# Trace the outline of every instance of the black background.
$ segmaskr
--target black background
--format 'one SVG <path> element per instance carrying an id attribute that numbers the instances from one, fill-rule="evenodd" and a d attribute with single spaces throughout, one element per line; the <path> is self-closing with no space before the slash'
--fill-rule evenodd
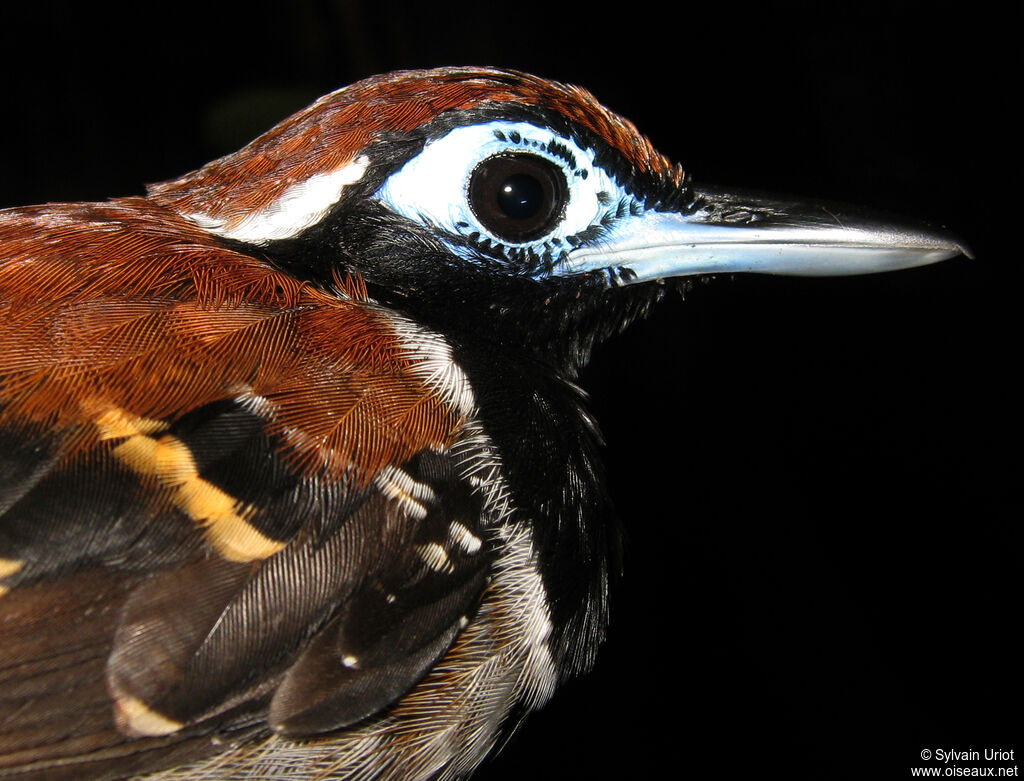
<path id="1" fill-rule="evenodd" d="M 345 2 L 154 4 L 151 9 L 44 3 L 2 13 L 3 151 L 0 206 L 139 193 L 144 182 L 171 178 L 236 147 L 320 94 L 376 72 L 456 63 L 505 65 L 584 85 L 646 132 L 658 148 L 706 182 L 863 203 L 946 226 L 962 237 L 978 256 L 907 272 L 847 279 L 717 278 L 663 304 L 653 317 L 601 349 L 583 380 L 607 437 L 609 479 L 626 532 L 625 574 L 614 591 L 612 632 L 593 674 L 565 687 L 480 774 L 480 778 L 661 777 L 907 778 L 922 749 L 1021 748 L 1020 595 L 1019 321 L 1010 270 L 1018 263 L 995 233 L 1019 223 L 1019 205 L 996 185 L 1017 183 L 1019 153 L 1000 135 L 1020 94 L 1001 32 L 1015 22 L 971 4 L 600 4 L 509 2 L 468 4 Z"/>

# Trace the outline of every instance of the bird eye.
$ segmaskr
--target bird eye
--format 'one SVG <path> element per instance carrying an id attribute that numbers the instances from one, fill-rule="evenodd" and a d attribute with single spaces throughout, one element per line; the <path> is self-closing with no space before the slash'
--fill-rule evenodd
<path id="1" fill-rule="evenodd" d="M 500 154 L 483 160 L 472 172 L 469 185 L 469 202 L 473 212 L 482 225 L 500 239 L 514 243 L 531 241 L 548 233 L 563 216 L 567 199 L 568 188 L 564 175 L 559 167 L 546 159 L 530 154 Z"/>

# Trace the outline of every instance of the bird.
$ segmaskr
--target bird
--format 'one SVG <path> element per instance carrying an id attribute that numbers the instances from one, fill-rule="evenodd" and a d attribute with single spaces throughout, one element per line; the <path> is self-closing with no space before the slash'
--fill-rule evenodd
<path id="1" fill-rule="evenodd" d="M 236 151 L 135 197 L 4 209 L 0 219 L 0 778 L 459 778 L 468 776 L 565 681 L 590 671 L 608 628 L 608 594 L 618 533 L 601 463 L 601 436 L 577 380 L 595 348 L 697 278 L 727 274 L 845 275 L 897 270 L 970 254 L 952 234 L 851 208 L 698 185 L 636 129 L 581 88 L 498 67 L 448 67 L 377 75 L 326 95 Z"/>

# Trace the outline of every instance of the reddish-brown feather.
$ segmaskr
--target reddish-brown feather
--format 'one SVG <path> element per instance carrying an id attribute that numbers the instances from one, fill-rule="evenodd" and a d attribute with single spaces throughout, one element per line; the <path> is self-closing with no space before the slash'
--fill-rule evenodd
<path id="1" fill-rule="evenodd" d="M 127 199 L 106 204 L 39 207 L 10 211 L 0 216 L 0 342 L 0 426 L 22 430 L 44 425 L 95 445 L 98 435 L 81 435 L 104 409 L 118 408 L 143 418 L 173 420 L 198 407 L 243 393 L 265 398 L 273 412 L 267 431 L 289 443 L 289 453 L 281 453 L 299 469 L 368 481 L 385 464 L 401 463 L 421 449 L 446 446 L 456 438 L 461 421 L 457 413 L 412 375 L 411 361 L 386 314 L 365 301 L 365 289 L 359 281 L 338 279 L 339 295 L 330 295 L 293 279 L 256 258 L 231 251 L 187 221 L 142 199 Z"/>
<path id="2" fill-rule="evenodd" d="M 430 71 L 398 72 L 374 77 L 327 95 L 268 131 L 244 148 L 177 179 L 149 187 L 151 198 L 183 214 L 199 214 L 228 221 L 262 210 L 279 199 L 288 188 L 315 175 L 330 172 L 354 160 L 363 149 L 386 132 L 407 133 L 449 111 L 467 110 L 487 104 L 514 103 L 554 110 L 606 141 L 638 170 L 665 176 L 681 185 L 684 173 L 654 149 L 631 122 L 606 110 L 587 90 L 512 71 L 476 68 L 445 68 Z"/>

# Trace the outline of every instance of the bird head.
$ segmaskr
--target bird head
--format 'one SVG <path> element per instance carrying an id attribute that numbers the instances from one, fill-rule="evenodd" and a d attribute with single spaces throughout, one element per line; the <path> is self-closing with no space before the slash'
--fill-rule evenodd
<path id="1" fill-rule="evenodd" d="M 592 345 L 627 324 L 661 294 L 663 288 L 642 283 L 733 272 L 809 275 L 857 274 L 917 266 L 966 252 L 946 233 L 881 218 L 860 210 L 696 186 L 682 168 L 670 162 L 628 121 L 603 108 L 587 91 L 514 71 L 476 68 L 446 68 L 379 75 L 326 96 L 238 151 L 185 176 L 150 188 L 149 197 L 224 239 L 256 247 L 286 272 L 325 286 L 346 272 L 363 278 L 374 296 L 456 336 L 459 330 L 531 352 L 571 373 L 587 360 Z"/>

